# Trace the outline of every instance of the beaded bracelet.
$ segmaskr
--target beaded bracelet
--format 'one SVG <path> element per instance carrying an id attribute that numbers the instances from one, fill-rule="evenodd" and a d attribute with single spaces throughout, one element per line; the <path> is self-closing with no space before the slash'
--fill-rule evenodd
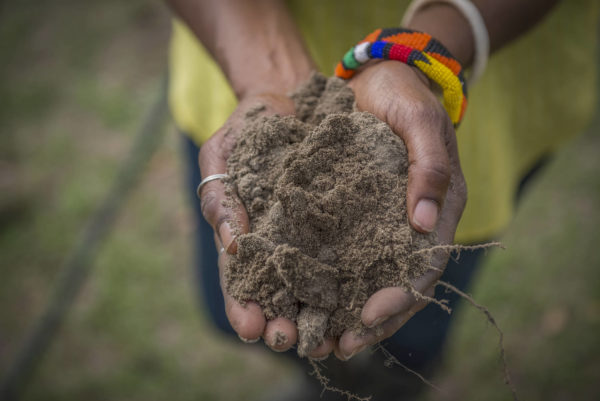
<path id="1" fill-rule="evenodd" d="M 360 42 L 349 50 L 338 64 L 335 71 L 336 76 L 345 79 L 351 78 L 354 74 L 356 69 L 371 59 L 379 59 L 396 60 L 417 68 L 443 89 L 443 105 L 455 127 L 459 125 L 467 106 L 467 90 L 462 67 L 459 63 L 441 43 L 433 38 L 428 34 L 412 30 L 400 28 L 388 28 L 386 29 L 378 29 L 368 35 Z"/>
<path id="2" fill-rule="evenodd" d="M 473 85 L 483 74 L 489 58 L 490 47 L 489 34 L 484 20 L 479 9 L 475 6 L 471 0 L 412 0 L 409 6 L 405 12 L 402 19 L 401 26 L 408 26 L 416 13 L 434 3 L 444 3 L 449 4 L 459 11 L 468 22 L 473 33 L 474 49 L 473 63 L 470 68 L 469 74 L 466 77 L 466 82 L 471 89 Z"/>

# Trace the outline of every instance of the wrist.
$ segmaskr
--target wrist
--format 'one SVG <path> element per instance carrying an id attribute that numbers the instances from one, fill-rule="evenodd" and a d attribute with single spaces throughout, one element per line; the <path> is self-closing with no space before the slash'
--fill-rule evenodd
<path id="1" fill-rule="evenodd" d="M 412 67 L 416 67 L 441 89 L 442 102 L 454 126 L 458 126 L 465 112 L 467 103 L 466 94 L 466 85 L 461 64 L 440 42 L 427 33 L 404 28 L 379 28 L 369 34 L 361 41 L 346 52 L 341 61 L 336 65 L 335 74 L 338 78 L 351 79 L 359 67 L 374 59 L 380 59 L 397 61 Z"/>
<path id="2" fill-rule="evenodd" d="M 286 96 L 294 90 L 301 84 L 308 80 L 313 72 L 317 69 L 309 59 L 303 59 L 299 58 L 296 60 L 272 60 L 257 67 L 261 70 L 255 69 L 253 74 L 249 74 L 242 71 L 238 74 L 230 76 L 230 82 L 239 101 L 247 98 L 266 95 L 280 96 Z"/>
<path id="3" fill-rule="evenodd" d="M 309 78 L 314 65 L 300 33 L 284 2 L 276 0 L 258 0 L 208 1 L 168 0 L 175 11 L 190 28 L 219 65 L 231 86 L 238 100 L 257 94 L 274 92 L 286 94 L 297 87 L 300 83 Z"/>
<path id="4" fill-rule="evenodd" d="M 472 32 L 468 22 L 461 12 L 451 5 L 443 3 L 433 3 L 424 7 L 417 12 L 406 27 L 407 28 L 425 32 L 429 34 L 443 44 L 450 52 L 461 64 L 465 69 L 472 65 L 474 54 L 474 40 Z"/>
<path id="5" fill-rule="evenodd" d="M 284 6 L 278 2 L 261 1 L 256 3 L 255 8 L 260 4 L 269 5 L 263 11 L 263 18 L 256 21 L 245 21 L 249 26 L 244 29 L 244 38 L 232 42 L 229 38 L 222 47 L 223 53 L 217 58 L 229 81 L 238 99 L 262 93 L 276 93 L 286 95 L 308 79 L 316 67 L 307 49 L 299 31 Z"/>

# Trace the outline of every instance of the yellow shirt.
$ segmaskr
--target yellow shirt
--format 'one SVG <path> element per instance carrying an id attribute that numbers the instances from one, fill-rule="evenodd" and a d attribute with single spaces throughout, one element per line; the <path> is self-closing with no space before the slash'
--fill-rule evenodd
<path id="1" fill-rule="evenodd" d="M 569 138 L 583 130 L 589 122 L 595 104 L 597 32 L 600 3 L 594 0 L 574 0 L 561 2 L 543 22 L 527 35 L 493 56 L 483 77 L 469 92 L 469 106 L 462 124 L 457 133 L 461 161 L 469 192 L 469 198 L 456 237 L 457 242 L 471 242 L 494 236 L 508 224 L 513 212 L 515 191 L 520 178 L 543 155 L 552 151 Z M 175 20 L 170 53 L 170 104 L 176 124 L 199 144 L 206 140 L 223 124 L 236 105 L 235 96 L 218 67 L 188 29 L 181 23 Z M 288 5 L 304 37 L 312 56 L 323 73 L 332 76 L 335 65 L 347 50 L 367 33 L 379 27 L 397 26 L 408 1 L 364 1 L 348 0 L 336 3 L 322 0 L 290 0 Z"/>

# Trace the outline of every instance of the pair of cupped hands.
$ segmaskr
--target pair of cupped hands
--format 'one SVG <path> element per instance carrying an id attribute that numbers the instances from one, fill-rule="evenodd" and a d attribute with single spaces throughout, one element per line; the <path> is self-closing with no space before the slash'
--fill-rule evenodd
<path id="1" fill-rule="evenodd" d="M 357 109 L 370 112 L 389 125 L 395 134 L 403 139 L 407 147 L 409 160 L 407 199 L 407 208 L 410 224 L 420 232 L 437 232 L 440 243 L 452 243 L 457 226 L 466 202 L 466 187 L 459 161 L 454 127 L 426 77 L 416 69 L 395 61 L 381 61 L 361 70 L 347 83 L 354 90 Z M 296 324 L 290 320 L 282 317 L 267 321 L 259 305 L 251 300 L 241 304 L 229 295 L 223 285 L 223 271 L 229 257 L 237 252 L 237 245 L 231 223 L 235 218 L 237 227 L 244 233 L 249 231 L 248 215 L 241 204 L 235 211 L 224 206 L 225 194 L 221 181 L 211 181 L 204 186 L 201 195 L 202 213 L 215 231 L 215 241 L 219 254 L 218 263 L 227 316 L 233 328 L 244 342 L 253 342 L 263 338 L 265 343 L 275 351 L 286 351 L 296 343 L 298 335 Z M 338 338 L 328 338 L 308 355 L 314 359 L 325 359 L 332 351 L 340 360 L 347 360 L 368 346 L 390 337 L 416 313 L 428 304 L 425 298 L 416 299 L 411 293 L 397 287 L 380 289 L 368 299 L 361 313 L 362 322 L 371 329 L 363 336 L 347 330 Z M 264 114 L 290 115 L 294 113 L 294 102 L 284 93 L 262 93 L 244 97 L 225 124 L 200 148 L 199 161 L 202 177 L 227 172 L 227 163 L 247 111 L 259 105 L 264 105 Z M 447 262 L 447 256 L 437 255 L 434 259 L 434 268 L 413 283 L 415 289 L 426 296 L 433 296 L 436 283 Z"/>

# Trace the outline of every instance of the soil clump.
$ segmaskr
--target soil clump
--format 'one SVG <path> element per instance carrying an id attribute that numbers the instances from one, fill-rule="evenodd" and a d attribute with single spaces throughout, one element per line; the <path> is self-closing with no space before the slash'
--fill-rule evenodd
<path id="1" fill-rule="evenodd" d="M 241 303 L 251 299 L 261 306 L 267 318 L 286 317 L 297 323 L 299 333 L 298 352 L 302 357 L 322 343 L 325 337 L 337 337 L 347 329 L 364 330 L 360 317 L 361 309 L 370 295 L 385 287 L 398 286 L 411 290 L 411 281 L 429 269 L 428 255 L 416 251 L 437 245 L 435 235 L 419 233 L 410 227 L 406 213 L 407 152 L 403 141 L 392 132 L 389 126 L 369 113 L 354 110 L 354 94 L 342 80 L 315 74 L 309 82 L 292 95 L 296 105 L 296 116 L 261 116 L 255 112 L 248 113 L 244 128 L 228 161 L 228 190 L 237 194 L 247 209 L 250 220 L 250 233 L 238 236 L 238 253 L 231 257 L 225 269 L 225 285 L 228 292 Z"/>

